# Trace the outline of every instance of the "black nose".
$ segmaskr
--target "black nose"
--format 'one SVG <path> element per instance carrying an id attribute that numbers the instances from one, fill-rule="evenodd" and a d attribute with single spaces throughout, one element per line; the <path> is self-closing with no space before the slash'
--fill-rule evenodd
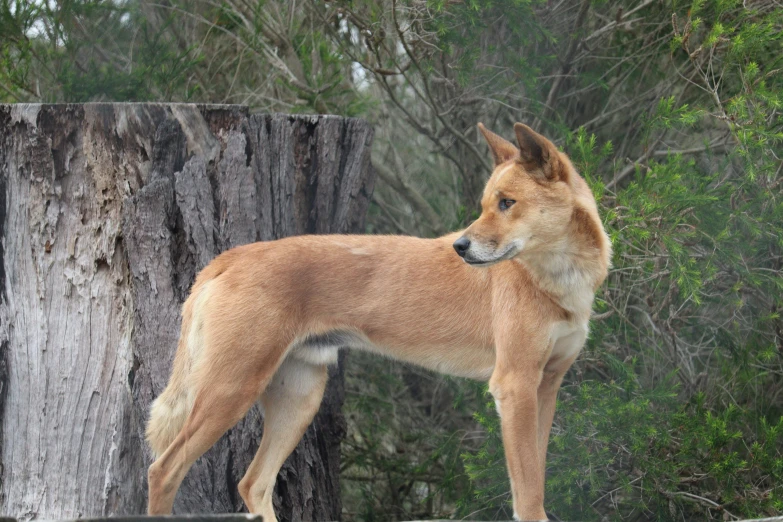
<path id="1" fill-rule="evenodd" d="M 466 237 L 462 236 L 453 243 L 453 246 L 455 250 L 460 257 L 464 257 L 471 245 L 471 241 Z"/>

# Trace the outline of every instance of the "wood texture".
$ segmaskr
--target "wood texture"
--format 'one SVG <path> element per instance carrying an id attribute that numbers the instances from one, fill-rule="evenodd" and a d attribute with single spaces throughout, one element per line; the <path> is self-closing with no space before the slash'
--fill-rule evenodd
<path id="1" fill-rule="evenodd" d="M 249 115 L 243 107 L 166 104 L 0 105 L 0 419 L 2 423 L 0 513 L 25 519 L 55 519 L 143 513 L 146 503 L 146 469 L 151 459 L 142 438 L 149 403 L 165 386 L 179 333 L 179 308 L 197 271 L 219 252 L 244 243 L 296 234 L 361 231 L 374 180 L 369 161 L 372 130 L 364 121 L 331 117 Z M 335 367 L 321 411 L 280 474 L 274 502 L 281 520 L 339 520 L 339 485 L 339 444 L 345 429 L 340 409 L 343 400 L 342 371 Z M 246 419 L 224 437 L 189 473 L 174 505 L 177 513 L 231 512 L 244 509 L 235 489 L 254 453 L 261 436 L 261 413 L 254 407 Z"/>

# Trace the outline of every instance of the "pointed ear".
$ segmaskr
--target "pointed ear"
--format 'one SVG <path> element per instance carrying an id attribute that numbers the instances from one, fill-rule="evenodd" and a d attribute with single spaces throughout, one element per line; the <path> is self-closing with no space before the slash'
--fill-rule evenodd
<path id="1" fill-rule="evenodd" d="M 514 128 L 520 150 L 521 161 L 528 167 L 532 167 L 550 181 L 561 180 L 566 180 L 567 173 L 562 167 L 561 163 L 553 153 L 557 150 L 554 144 L 548 139 L 534 131 L 529 127 L 521 123 L 515 123 Z"/>
<path id="2" fill-rule="evenodd" d="M 519 158 L 519 150 L 515 145 L 492 132 L 486 129 L 482 123 L 478 123 L 478 127 L 486 140 L 490 150 L 493 156 L 495 165 L 499 165 L 511 159 Z"/>
<path id="3" fill-rule="evenodd" d="M 514 123 L 514 129 L 521 153 L 522 162 L 534 164 L 539 167 L 543 166 L 549 159 L 550 155 L 549 149 L 550 141 L 534 131 L 529 127 L 521 123 Z"/>

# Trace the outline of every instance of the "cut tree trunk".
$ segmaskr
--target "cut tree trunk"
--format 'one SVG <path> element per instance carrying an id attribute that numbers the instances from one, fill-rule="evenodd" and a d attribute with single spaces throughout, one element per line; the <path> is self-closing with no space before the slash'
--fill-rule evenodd
<path id="1" fill-rule="evenodd" d="M 84 105 L 0 105 L 0 415 L 1 513 L 15 517 L 53 519 L 144 513 L 146 505 L 146 471 L 151 457 L 142 437 L 149 404 L 166 385 L 179 331 L 179 309 L 197 272 L 222 250 L 246 243 L 305 233 L 362 232 L 374 176 L 369 165 L 372 129 L 361 120 L 332 117 L 249 115 L 244 107 L 167 104 L 88 104 Z M 346 427 L 342 416 L 343 382 L 340 366 L 332 369 L 330 383 L 319 414 L 278 477 L 275 504 L 280 520 L 339 520 L 339 445 Z M 174 504 L 176 513 L 234 512 L 244 508 L 236 488 L 260 441 L 263 420 L 257 406 L 191 469 Z"/>

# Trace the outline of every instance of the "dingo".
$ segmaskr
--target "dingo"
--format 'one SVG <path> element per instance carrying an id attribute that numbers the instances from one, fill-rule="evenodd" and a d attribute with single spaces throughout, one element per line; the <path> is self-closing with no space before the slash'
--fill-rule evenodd
<path id="1" fill-rule="evenodd" d="M 181 334 L 169 384 L 153 404 L 146 437 L 158 459 L 149 468 L 149 514 L 170 513 L 179 485 L 194 461 L 240 420 L 259 397 L 266 413 L 261 444 L 238 489 L 250 512 L 262 514 L 266 522 L 276 521 L 271 499 L 277 474 L 318 410 L 327 378 L 327 365 L 335 363 L 340 347 L 369 350 L 449 374 L 487 380 L 500 415 L 515 518 L 524 520 L 547 519 L 543 505 L 546 451 L 559 387 L 564 375 L 585 344 L 594 293 L 606 276 L 612 252 L 591 191 L 567 158 L 547 139 L 520 123 L 515 125 L 516 146 L 479 125 L 493 155 L 495 167 L 483 194 L 481 216 L 465 230 L 436 239 L 390 236 L 304 236 L 244 245 L 221 254 L 199 273 L 182 310 Z"/>

